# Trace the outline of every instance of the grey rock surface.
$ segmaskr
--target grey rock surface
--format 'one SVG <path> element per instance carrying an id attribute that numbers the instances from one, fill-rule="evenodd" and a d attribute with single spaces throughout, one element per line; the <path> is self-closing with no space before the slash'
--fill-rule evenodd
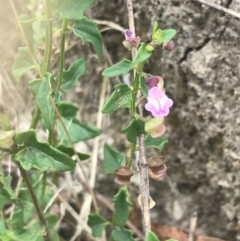
<path id="1" fill-rule="evenodd" d="M 164 79 L 167 92 L 174 100 L 174 106 L 170 115 L 166 118 L 167 132 L 169 142 L 163 152 L 167 156 L 169 181 L 176 183 L 176 188 L 179 193 L 177 198 L 172 193 L 166 182 L 162 183 L 153 182 L 152 194 L 157 200 L 157 207 L 153 215 L 154 221 L 166 224 L 177 225 L 188 228 L 187 218 L 194 210 L 198 211 L 198 232 L 230 240 L 240 240 L 240 103 L 240 21 L 215 9 L 204 6 L 197 1 L 177 0 L 147 1 L 134 1 L 134 6 L 137 34 L 144 40 L 150 39 L 152 24 L 156 20 L 161 28 L 174 28 L 178 31 L 175 39 L 176 47 L 171 53 L 159 50 L 153 56 L 152 60 L 146 67 L 145 71 L 155 75 L 161 75 Z M 127 28 L 125 1 L 112 1 L 107 3 L 103 0 L 98 2 L 93 11 L 94 17 L 115 22 Z M 105 37 L 105 43 L 115 63 L 122 58 L 119 53 L 123 51 L 119 45 L 124 38 L 114 31 L 110 31 Z M 240 13 L 240 1 L 223 0 L 221 1 L 210 1 Z M 180 201 L 184 207 L 185 211 L 184 215 L 175 214 L 168 209 L 173 210 L 176 199 Z"/>

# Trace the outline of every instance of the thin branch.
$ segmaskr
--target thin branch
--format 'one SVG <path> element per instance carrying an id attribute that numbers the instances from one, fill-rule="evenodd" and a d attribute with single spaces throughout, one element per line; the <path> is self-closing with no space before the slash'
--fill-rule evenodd
<path id="1" fill-rule="evenodd" d="M 85 171 L 84 170 L 83 166 L 79 157 L 78 156 L 77 152 L 74 146 L 74 144 L 70 136 L 65 124 L 64 123 L 60 114 L 56 106 L 52 97 L 50 95 L 50 100 L 53 106 L 57 116 L 59 119 L 60 123 L 61 123 L 64 130 L 67 136 L 71 146 L 73 149 L 74 153 L 76 156 L 76 158 L 77 162 L 81 169 L 86 183 L 88 189 L 92 197 L 93 201 L 93 205 L 96 212 L 99 212 L 99 209 L 97 203 L 96 198 L 92 189 L 90 185 L 89 184 L 88 178 Z"/>
<path id="2" fill-rule="evenodd" d="M 206 2 L 208 1 L 202 0 L 194 0 L 197 1 L 203 4 L 211 7 L 218 10 L 230 15 L 235 17 L 239 19 L 240 19 L 240 14 L 234 11 L 223 7 L 217 4 Z"/>
<path id="3" fill-rule="evenodd" d="M 144 227 L 144 231 L 146 234 L 146 232 L 151 230 L 150 210 L 149 203 L 149 181 L 147 164 L 146 159 L 145 146 L 144 141 L 145 137 L 143 133 L 138 137 L 139 143 L 139 158 L 138 165 L 140 172 L 140 187 L 142 207 L 143 223 Z M 133 9 L 132 0 L 127 0 L 127 9 L 128 17 L 129 29 L 133 32 L 133 36 L 135 36 L 135 29 L 134 20 Z M 143 108 L 142 104 L 139 104 L 138 109 L 140 115 L 142 116 L 143 114 Z M 132 57 L 134 58 L 138 49 L 134 48 L 132 50 Z M 138 100 L 141 96 L 141 92 L 138 92 L 137 97 Z"/>
<path id="4" fill-rule="evenodd" d="M 189 230 L 188 241 L 194 241 L 194 237 L 197 224 L 197 212 L 194 212 L 191 217 L 190 220 L 190 226 Z"/>

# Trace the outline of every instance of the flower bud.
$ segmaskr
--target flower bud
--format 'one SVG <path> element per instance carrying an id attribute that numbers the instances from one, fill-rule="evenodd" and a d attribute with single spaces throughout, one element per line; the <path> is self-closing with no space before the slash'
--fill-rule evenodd
<path id="1" fill-rule="evenodd" d="M 116 178 L 115 176 L 115 182 L 121 185 L 128 185 L 130 182 L 130 180 L 133 175 L 133 173 L 130 168 L 126 166 L 123 166 L 119 168 L 115 171 Z"/>
<path id="2" fill-rule="evenodd" d="M 148 166 L 149 176 L 154 179 L 159 180 L 161 180 L 160 181 L 164 179 L 166 171 L 167 171 L 167 167 L 165 163 L 166 161 L 166 159 L 162 157 L 151 157 L 148 161 Z"/>
<path id="3" fill-rule="evenodd" d="M 148 52 L 152 52 L 155 48 L 154 45 L 153 45 L 149 43 L 149 44 L 146 45 L 145 48 Z"/>
<path id="4" fill-rule="evenodd" d="M 166 43 L 163 43 L 163 49 L 167 50 L 168 51 L 172 51 L 174 49 L 175 45 L 175 44 L 172 40 Z"/>
<path id="5" fill-rule="evenodd" d="M 158 88 L 162 89 L 164 85 L 164 81 L 163 81 L 162 77 L 158 76 L 153 76 L 149 77 L 146 81 L 146 83 L 150 89 L 154 87 L 158 87 Z"/>
<path id="6" fill-rule="evenodd" d="M 128 40 L 124 40 L 123 43 L 124 47 L 125 47 L 129 50 L 130 50 L 134 47 L 138 48 L 137 47 L 139 46 L 140 42 L 140 38 L 138 35 L 137 37 L 133 37 Z"/>
<path id="7" fill-rule="evenodd" d="M 150 195 L 149 198 L 149 208 L 151 209 L 155 206 L 155 202 L 151 197 Z M 138 201 L 138 203 L 142 210 L 143 206 L 142 208 L 142 203 L 141 194 L 139 194 L 137 199 Z"/>
<path id="8" fill-rule="evenodd" d="M 139 36 L 135 37 L 129 39 L 129 43 L 131 47 L 138 47 L 140 43 L 141 40 Z"/>

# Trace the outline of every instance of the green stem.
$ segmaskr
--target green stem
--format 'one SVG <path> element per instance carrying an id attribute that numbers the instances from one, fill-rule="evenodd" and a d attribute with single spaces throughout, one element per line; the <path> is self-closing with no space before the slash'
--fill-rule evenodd
<path id="1" fill-rule="evenodd" d="M 45 36 L 46 41 L 44 55 L 43 62 L 41 70 L 41 76 L 44 76 L 50 69 L 50 65 L 52 49 L 52 33 L 53 35 L 52 26 L 52 9 L 51 2 L 50 0 L 46 0 L 45 2 L 46 8 L 46 38 Z M 30 126 L 29 129 L 34 129 L 36 128 L 40 118 L 41 114 L 39 107 L 37 106 L 35 109 L 34 115 Z"/>
<path id="2" fill-rule="evenodd" d="M 29 129 L 36 129 L 38 122 L 40 118 L 41 114 L 39 107 L 37 106 L 35 109 L 33 118 L 32 119 Z"/>
<path id="3" fill-rule="evenodd" d="M 63 19 L 62 25 L 60 45 L 60 61 L 59 76 L 57 86 L 57 92 L 59 91 L 62 84 L 63 76 L 63 69 L 65 57 L 65 43 L 66 33 L 68 26 L 68 19 Z"/>
<path id="4" fill-rule="evenodd" d="M 50 69 L 50 65 L 52 49 L 52 36 L 53 32 L 52 27 L 52 10 L 51 1 L 49 0 L 45 0 L 46 10 L 46 36 L 45 38 L 46 42 L 44 54 L 42 69 L 42 75 L 44 76 Z"/>
<path id="5" fill-rule="evenodd" d="M 42 226 L 44 227 L 45 231 L 44 240 L 47 241 L 52 241 L 52 239 L 49 228 L 48 227 L 47 222 L 44 216 L 37 199 L 36 195 L 34 191 L 34 189 L 28 177 L 28 175 L 26 171 L 24 170 L 20 164 L 18 164 L 19 169 L 21 173 L 22 177 L 25 182 L 31 197 L 33 202 L 33 204 L 36 210 L 39 220 Z M 16 163 L 18 163 L 17 161 Z"/>
<path id="6" fill-rule="evenodd" d="M 144 63 L 139 63 L 137 67 L 136 74 L 134 79 L 133 90 L 133 95 L 132 104 L 130 112 L 131 112 L 131 119 L 133 119 L 137 116 L 135 115 L 139 116 L 137 112 L 136 103 L 137 94 L 139 90 L 139 79 L 141 75 L 142 70 L 144 65 Z M 131 143 L 130 150 L 130 155 L 128 160 L 127 161 L 126 165 L 129 167 L 131 167 L 132 161 L 133 160 L 136 149 L 136 143 Z"/>

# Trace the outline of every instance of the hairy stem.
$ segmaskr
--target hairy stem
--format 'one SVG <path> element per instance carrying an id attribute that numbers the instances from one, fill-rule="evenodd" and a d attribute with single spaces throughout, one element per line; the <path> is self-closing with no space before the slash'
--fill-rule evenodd
<path id="1" fill-rule="evenodd" d="M 60 44 L 60 61 L 59 76 L 57 86 L 57 92 L 59 91 L 62 84 L 63 75 L 63 71 L 65 56 L 65 41 L 66 33 L 68 26 L 68 19 L 63 19 L 62 26 L 62 30 Z"/>
<path id="2" fill-rule="evenodd" d="M 144 134 L 142 134 L 138 137 L 139 145 L 139 152 L 140 152 L 138 164 L 140 171 L 140 187 L 142 207 L 143 223 L 144 227 L 144 231 L 146 234 L 146 232 L 151 230 L 150 212 L 149 205 L 149 181 L 147 164 L 146 157 L 144 140 L 145 138 Z M 141 93 L 138 91 L 139 79 L 143 66 L 143 64 L 139 64 L 138 68 L 137 69 L 137 73 L 135 74 L 134 85 L 134 89 L 136 92 L 133 97 L 134 109 L 135 107 L 135 103 L 137 98 L 138 100 L 141 96 Z M 127 0 L 127 9 L 128 15 L 129 29 L 133 32 L 133 36 L 135 36 L 135 31 L 134 20 L 133 11 L 132 0 Z M 139 104 L 138 108 L 138 112 L 142 117 L 143 113 L 143 108 L 142 104 Z M 136 48 L 132 48 L 132 57 L 134 58 L 137 52 Z"/>
<path id="3" fill-rule="evenodd" d="M 46 27 L 46 31 L 45 42 L 46 42 L 44 54 L 42 69 L 42 71 L 43 77 L 50 69 L 50 65 L 52 49 L 52 14 L 52 10 L 51 1 L 49 0 L 45 0 L 46 10 L 46 24 L 45 22 Z"/>
<path id="4" fill-rule="evenodd" d="M 44 240 L 47 241 L 52 241 L 52 239 L 50 231 L 48 227 L 47 221 L 46 220 L 40 207 L 38 200 L 34 191 L 34 189 L 28 177 L 28 175 L 26 171 L 24 170 L 20 164 L 17 164 L 23 179 L 25 182 L 28 189 L 30 195 L 32 199 L 34 207 L 35 207 L 39 220 L 45 231 Z M 17 161 L 16 163 L 18 163 Z"/>

